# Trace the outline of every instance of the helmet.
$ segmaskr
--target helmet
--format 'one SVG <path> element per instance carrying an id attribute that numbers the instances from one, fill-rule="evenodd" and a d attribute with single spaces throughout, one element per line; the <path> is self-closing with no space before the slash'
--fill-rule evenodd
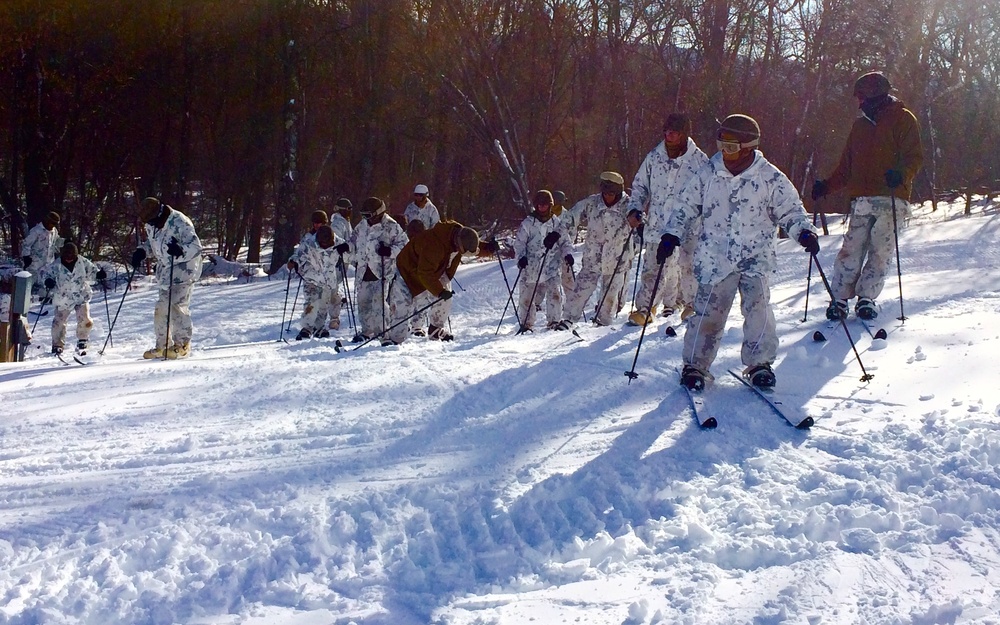
<path id="1" fill-rule="evenodd" d="M 880 72 L 876 71 L 867 73 L 858 78 L 854 87 L 854 96 L 865 99 L 887 95 L 891 89 L 891 85 L 888 79 Z"/>
<path id="2" fill-rule="evenodd" d="M 417 184 L 413 191 L 414 194 L 429 195 L 429 190 L 427 186 L 423 184 Z"/>

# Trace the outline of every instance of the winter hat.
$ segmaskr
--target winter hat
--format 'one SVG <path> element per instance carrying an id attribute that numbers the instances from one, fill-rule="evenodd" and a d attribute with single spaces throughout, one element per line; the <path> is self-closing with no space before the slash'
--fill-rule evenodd
<path id="1" fill-rule="evenodd" d="M 319 227 L 316 231 L 315 236 L 317 244 L 322 248 L 326 249 L 333 246 L 335 240 L 334 233 L 331 226 L 325 224 Z"/>
<path id="2" fill-rule="evenodd" d="M 887 95 L 891 89 L 891 84 L 884 74 L 877 71 L 873 71 L 865 74 L 858 78 L 854 87 L 854 96 L 864 99 L 868 99 Z"/>
<path id="3" fill-rule="evenodd" d="M 417 184 L 413 191 L 414 194 L 429 195 L 429 190 L 427 186 L 423 184 Z"/>
<path id="4" fill-rule="evenodd" d="M 751 117 L 741 114 L 733 114 L 724 119 L 718 130 L 720 135 L 724 131 L 734 134 L 745 147 L 753 147 L 759 144 L 760 130 L 758 123 Z"/>
<path id="5" fill-rule="evenodd" d="M 663 132 L 674 131 L 682 132 L 686 135 L 691 135 L 691 122 L 686 114 L 674 112 L 668 115 L 663 125 Z"/>
<path id="6" fill-rule="evenodd" d="M 552 193 L 553 199 L 555 204 L 562 205 L 566 201 L 567 197 L 565 193 L 557 190 Z"/>
<path id="7" fill-rule="evenodd" d="M 148 222 L 156 218 L 160 211 L 163 203 L 157 198 L 153 197 L 147 197 L 140 202 L 139 211 L 138 211 L 141 222 Z"/>
<path id="8" fill-rule="evenodd" d="M 540 204 L 546 204 L 550 205 L 550 206 L 554 204 L 553 196 L 551 192 L 543 189 L 536 192 L 533 202 L 536 207 Z"/>
<path id="9" fill-rule="evenodd" d="M 70 263 L 78 257 L 78 248 L 74 242 L 65 242 L 60 251 L 60 258 Z"/>
<path id="10" fill-rule="evenodd" d="M 458 241 L 462 252 L 474 254 L 478 252 L 479 240 L 478 234 L 474 229 L 467 227 L 462 227 L 458 234 Z"/>
<path id="11" fill-rule="evenodd" d="M 380 198 L 372 196 L 368 198 L 362 203 L 361 214 L 366 217 L 377 216 L 386 211 L 386 205 Z"/>
<path id="12" fill-rule="evenodd" d="M 406 226 L 406 233 L 408 237 L 412 239 L 414 236 L 423 232 L 426 231 L 426 226 L 421 220 L 417 219 L 413 219 L 408 222 Z"/>
<path id="13" fill-rule="evenodd" d="M 46 217 L 42 220 L 51 226 L 49 227 L 54 227 L 58 225 L 61 220 L 61 216 L 57 212 L 51 211 L 46 214 Z"/>
<path id="14" fill-rule="evenodd" d="M 623 177 L 619 173 L 612 171 L 605 171 L 600 174 L 600 180 L 612 183 L 622 187 L 624 186 L 624 181 Z"/>
<path id="15" fill-rule="evenodd" d="M 326 212 L 322 210 L 314 210 L 311 216 L 311 223 L 325 224 L 329 223 L 329 219 Z"/>
<path id="16" fill-rule="evenodd" d="M 349 209 L 353 208 L 352 202 L 346 197 L 340 197 L 336 202 L 336 207 L 343 209 Z"/>

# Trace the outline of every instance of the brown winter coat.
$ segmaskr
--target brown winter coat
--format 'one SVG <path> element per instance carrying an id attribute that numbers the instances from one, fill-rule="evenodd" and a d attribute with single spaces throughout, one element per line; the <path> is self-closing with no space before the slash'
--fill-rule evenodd
<path id="1" fill-rule="evenodd" d="M 458 231 L 462 228 L 462 224 L 452 221 L 442 221 L 431 228 L 412 237 L 399 253 L 396 260 L 399 273 L 414 297 L 427 290 L 434 296 L 439 296 L 444 289 L 441 278 L 446 273 L 449 280 L 453 278 L 461 261 L 461 257 L 456 240 Z"/>
<path id="2" fill-rule="evenodd" d="M 903 184 L 895 189 L 894 195 L 909 202 L 913 180 L 922 165 L 923 157 L 918 123 L 914 115 L 899 100 L 894 100 L 878 113 L 875 125 L 865 117 L 860 117 L 854 122 L 838 165 L 827 181 L 830 192 L 846 187 L 851 198 L 866 196 L 889 196 L 893 193 L 886 184 L 885 174 L 888 169 L 900 170 L 903 175 Z"/>

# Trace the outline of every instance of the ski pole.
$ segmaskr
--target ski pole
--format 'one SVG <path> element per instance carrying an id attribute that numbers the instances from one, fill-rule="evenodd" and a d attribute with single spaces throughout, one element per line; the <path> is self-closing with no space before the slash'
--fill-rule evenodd
<path id="1" fill-rule="evenodd" d="M 624 255 L 629 246 L 631 234 L 626 236 L 625 243 L 617 259 L 615 267 L 610 279 L 607 284 L 609 288 L 613 283 L 619 272 Z M 602 288 L 602 295 L 595 309 L 595 314 L 593 318 L 596 324 L 600 312 L 607 294 Z"/>
<path id="2" fill-rule="evenodd" d="M 499 248 L 497 248 L 495 254 L 499 263 L 502 276 L 509 295 L 512 293 L 512 289 L 507 277 L 503 263 L 499 252 Z M 495 241 L 492 243 L 496 243 Z"/>
<path id="3" fill-rule="evenodd" d="M 624 373 L 625 376 L 629 378 L 628 384 L 639 376 L 635 371 L 638 357 L 647 327 L 652 324 L 645 323 L 642 328 L 633 361 L 631 370 Z M 651 302 L 655 300 L 663 270 L 666 263 L 666 258 L 663 263 L 659 263 L 659 267 L 657 271 L 656 279 L 651 294 Z"/>
<path id="4" fill-rule="evenodd" d="M 552 248 L 546 248 L 541 260 L 541 262 L 529 303 L 528 309 L 525 312 L 526 316 L 515 335 L 519 335 L 531 330 L 527 326 L 527 319 L 533 309 L 533 303 L 545 264 L 549 252 Z"/>
<path id="5" fill-rule="evenodd" d="M 633 311 L 638 310 L 636 299 L 637 295 L 637 287 L 641 266 L 642 268 L 643 250 L 643 238 L 640 234 L 639 241 L 639 248 L 640 250 L 639 257 L 637 261 L 634 281 L 632 305 Z M 654 300 L 650 300 L 648 313 L 652 313 L 652 305 Z M 646 254 L 646 258 L 648 258 L 648 254 Z"/>
<path id="6" fill-rule="evenodd" d="M 571 275 L 573 279 L 574 285 L 576 284 L 576 276 L 574 266 L 573 264 L 569 264 L 570 272 L 571 270 Z M 584 309 L 583 314 L 585 324 L 588 320 L 587 321 L 587 316 L 585 311 Z M 567 296 L 568 298 L 568 293 Z"/>
<path id="7" fill-rule="evenodd" d="M 438 297 L 437 299 L 415 311 L 407 317 L 387 328 L 386 328 L 374 336 L 354 347 L 354 351 L 362 347 L 377 338 L 380 338 L 390 331 L 405 323 L 409 323 L 414 318 L 438 303 L 446 299 L 442 297 Z"/>
<path id="8" fill-rule="evenodd" d="M 132 267 L 132 271 L 126 271 L 127 279 L 126 289 L 123 294 L 113 319 L 112 319 L 105 342 L 98 354 L 103 355 L 111 339 L 113 330 L 126 297 L 130 289 L 132 280 L 137 267 Z"/>
<path id="9" fill-rule="evenodd" d="M 516 304 L 513 303 L 514 296 L 513 294 L 519 280 L 519 278 L 522 273 L 522 269 L 519 268 L 513 284 L 509 292 L 509 296 L 501 315 L 497 328 L 495 332 L 495 336 L 497 335 L 501 326 L 507 310 L 510 305 L 513 304 L 514 309 L 515 316 L 519 319 L 519 314 L 517 310 Z"/>
<path id="10" fill-rule="evenodd" d="M 381 267 L 380 283 L 381 293 L 382 325 L 383 330 L 387 327 L 386 308 L 385 278 L 385 257 L 380 255 Z"/>
<path id="11" fill-rule="evenodd" d="M 297 305 L 297 301 L 303 280 L 301 274 L 299 274 L 296 267 L 296 272 L 299 276 L 299 280 L 293 303 L 292 311 L 289 317 L 287 325 L 284 332 L 290 332 L 290 328 L 295 309 Z"/>
<path id="12" fill-rule="evenodd" d="M 867 372 L 862 362 L 854 341 L 848 328 L 844 317 L 840 315 L 839 320 L 847 336 L 863 374 L 860 381 L 866 382 L 872 379 L 874 375 Z M 813 254 L 813 261 L 822 279 L 824 285 L 832 301 L 835 300 L 831 287 L 817 257 Z"/>
<path id="13" fill-rule="evenodd" d="M 39 311 L 33 324 L 31 329 L 31 333 L 33 334 L 40 318 L 43 316 L 45 306 L 51 299 L 47 292 L 45 297 L 41 300 L 40 305 Z"/>
<path id="14" fill-rule="evenodd" d="M 170 254 L 170 264 L 168 290 L 167 314 L 166 319 L 166 324 L 164 356 L 164 360 L 166 361 L 169 347 L 165 344 L 171 342 L 170 326 L 171 316 L 171 310 L 173 306 L 172 297 L 174 268 L 175 262 L 175 257 Z"/>
<path id="15" fill-rule="evenodd" d="M 810 258 L 808 271 L 807 276 L 807 287 L 805 297 L 805 306 L 804 315 L 802 320 L 803 322 L 807 321 L 808 309 L 809 298 L 811 282 L 811 277 L 813 266 L 814 257 L 810 253 Z"/>
<path id="16" fill-rule="evenodd" d="M 109 305 L 108 300 L 108 292 L 106 284 L 106 280 L 102 280 L 101 282 L 104 295 L 105 306 L 106 310 L 106 314 L 109 327 L 111 322 Z M 113 348 L 113 339 L 110 344 Z"/>
<path id="17" fill-rule="evenodd" d="M 348 305 L 349 321 L 352 330 L 356 335 L 358 331 L 354 306 L 349 284 L 346 267 L 342 257 L 339 262 L 340 267 L 344 283 L 345 293 Z"/>
<path id="18" fill-rule="evenodd" d="M 452 280 L 459 289 L 463 292 L 467 291 L 466 290 L 459 282 L 456 277 L 453 277 Z"/>
<path id="19" fill-rule="evenodd" d="M 904 323 L 906 319 L 903 309 L 903 298 L 899 248 L 898 235 L 898 224 L 897 222 L 895 196 L 891 189 L 891 207 L 893 219 L 895 250 L 899 289 L 900 315 L 897 319 Z"/>
<path id="20" fill-rule="evenodd" d="M 286 286 L 283 309 L 281 321 L 279 328 L 279 336 L 278 341 L 288 341 L 284 338 L 285 318 L 287 311 L 287 301 L 290 289 L 290 285 L 292 274 L 291 270 L 288 270 L 288 278 L 286 282 Z"/>

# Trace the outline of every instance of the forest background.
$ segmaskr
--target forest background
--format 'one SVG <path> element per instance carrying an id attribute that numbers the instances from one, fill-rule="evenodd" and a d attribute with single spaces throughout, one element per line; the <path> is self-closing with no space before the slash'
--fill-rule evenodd
<path id="1" fill-rule="evenodd" d="M 122 261 L 134 247 L 135 198 L 154 194 L 191 216 L 214 254 L 260 263 L 262 250 L 274 246 L 272 265 L 286 259 L 314 211 L 345 195 L 357 205 L 370 194 L 385 199 L 392 213 L 402 213 L 416 183 L 426 183 L 443 215 L 477 227 L 520 221 L 536 188 L 563 189 L 572 202 L 595 191 L 599 171 L 619 170 L 629 183 L 643 157 L 661 138 L 662 119 L 676 109 L 692 116 L 695 140 L 712 155 L 716 122 L 732 112 L 751 114 L 762 126 L 762 149 L 806 195 L 813 179 L 827 175 L 838 158 L 858 105 L 850 93 L 857 75 L 875 68 L 887 72 L 897 94 L 920 120 L 926 160 L 915 186 L 915 200 L 1000 191 L 996 149 L 1000 142 L 1000 3 L 990 0 L 133 0 L 3 0 L 0 8 L 0 253 L 17 257 L 23 231 L 52 209 L 62 213 L 61 233 L 78 241 L 85 256 Z M 842 213 L 846 198 L 831 197 L 818 210 Z"/>

